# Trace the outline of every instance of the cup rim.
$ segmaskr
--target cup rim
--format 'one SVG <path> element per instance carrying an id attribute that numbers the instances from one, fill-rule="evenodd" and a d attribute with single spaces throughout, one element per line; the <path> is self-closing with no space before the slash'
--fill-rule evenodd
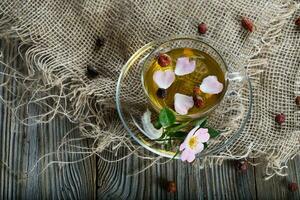
<path id="1" fill-rule="evenodd" d="M 194 119 L 204 117 L 206 116 L 217 108 L 222 102 L 228 90 L 229 81 L 226 75 L 229 71 L 229 67 L 228 67 L 227 63 L 223 57 L 219 52 L 216 47 L 212 46 L 208 42 L 204 41 L 206 38 L 190 35 L 175 35 L 177 36 L 172 36 L 165 38 L 159 39 L 155 41 L 148 43 L 149 47 L 156 47 L 146 56 L 141 75 L 142 86 L 145 93 L 149 101 L 153 108 L 154 109 L 155 109 L 158 113 L 160 108 L 156 106 L 152 102 L 147 90 L 145 86 L 144 75 L 147 69 L 147 66 L 146 66 L 148 58 L 153 55 L 157 53 L 157 49 L 161 46 L 165 44 L 173 41 L 188 40 L 193 40 L 197 42 L 199 42 L 207 46 L 213 50 L 221 60 L 221 61 L 224 65 L 226 71 L 224 72 L 225 82 L 224 87 L 222 92 L 222 96 L 220 96 L 218 101 L 214 105 L 210 107 L 205 111 L 191 114 L 181 115 L 177 113 L 171 108 L 169 109 L 173 110 L 177 120 L 181 121 L 190 119 Z"/>

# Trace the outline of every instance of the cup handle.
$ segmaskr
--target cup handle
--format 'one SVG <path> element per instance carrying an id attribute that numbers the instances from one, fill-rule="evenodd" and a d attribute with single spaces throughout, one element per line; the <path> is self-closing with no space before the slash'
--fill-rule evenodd
<path id="1" fill-rule="evenodd" d="M 239 81 L 237 82 L 243 81 L 246 77 L 246 76 L 245 72 L 227 72 L 226 74 L 226 78 L 230 81 Z"/>

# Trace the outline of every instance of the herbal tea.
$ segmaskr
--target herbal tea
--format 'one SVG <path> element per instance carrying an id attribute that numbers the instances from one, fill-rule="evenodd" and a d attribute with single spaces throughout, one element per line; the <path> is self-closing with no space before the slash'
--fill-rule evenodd
<path id="1" fill-rule="evenodd" d="M 168 107 L 172 109 L 178 114 L 183 115 L 200 114 L 208 110 L 219 102 L 223 97 L 225 90 L 225 77 L 224 73 L 217 62 L 212 57 L 206 53 L 195 49 L 185 48 L 177 48 L 163 54 L 159 54 L 158 56 L 147 62 L 149 66 L 145 66 L 146 70 L 143 75 L 144 87 L 147 92 L 151 102 L 155 109 L 159 110 L 164 107 Z"/>

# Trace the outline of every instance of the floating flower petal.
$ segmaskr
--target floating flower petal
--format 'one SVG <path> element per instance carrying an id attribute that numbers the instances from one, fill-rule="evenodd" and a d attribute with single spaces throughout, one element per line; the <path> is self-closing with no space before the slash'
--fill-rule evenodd
<path id="1" fill-rule="evenodd" d="M 223 84 L 219 82 L 216 76 L 206 76 L 208 77 L 204 78 L 200 86 L 200 90 L 205 93 L 213 94 L 217 94 L 221 92 L 222 92 L 223 88 Z"/>
<path id="2" fill-rule="evenodd" d="M 194 104 L 193 97 L 185 95 L 178 93 L 176 93 L 174 97 L 174 104 L 175 110 L 178 114 L 185 115 L 187 114 L 189 109 L 193 107 Z"/>
<path id="3" fill-rule="evenodd" d="M 180 76 L 192 73 L 195 70 L 196 66 L 196 61 L 194 60 L 190 61 L 188 57 L 181 57 L 179 58 L 178 58 L 176 63 L 175 74 L 179 76 Z"/>
<path id="4" fill-rule="evenodd" d="M 159 88 L 166 89 L 170 87 L 171 85 L 175 80 L 175 73 L 171 70 L 161 71 L 163 70 L 157 70 L 159 71 L 155 71 L 153 75 L 153 79 L 158 86 Z"/>

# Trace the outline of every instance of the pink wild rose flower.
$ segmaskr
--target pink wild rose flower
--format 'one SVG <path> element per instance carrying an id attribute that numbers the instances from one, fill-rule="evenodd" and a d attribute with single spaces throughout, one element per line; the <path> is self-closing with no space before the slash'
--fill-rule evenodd
<path id="1" fill-rule="evenodd" d="M 195 157 L 196 154 L 201 152 L 204 148 L 204 144 L 203 143 L 207 142 L 209 140 L 210 136 L 208 132 L 208 129 L 204 128 L 199 128 L 199 126 L 197 126 L 191 130 L 188 134 L 184 141 L 180 146 L 181 155 L 180 158 L 182 161 L 186 161 L 190 162 L 194 161 Z"/>

